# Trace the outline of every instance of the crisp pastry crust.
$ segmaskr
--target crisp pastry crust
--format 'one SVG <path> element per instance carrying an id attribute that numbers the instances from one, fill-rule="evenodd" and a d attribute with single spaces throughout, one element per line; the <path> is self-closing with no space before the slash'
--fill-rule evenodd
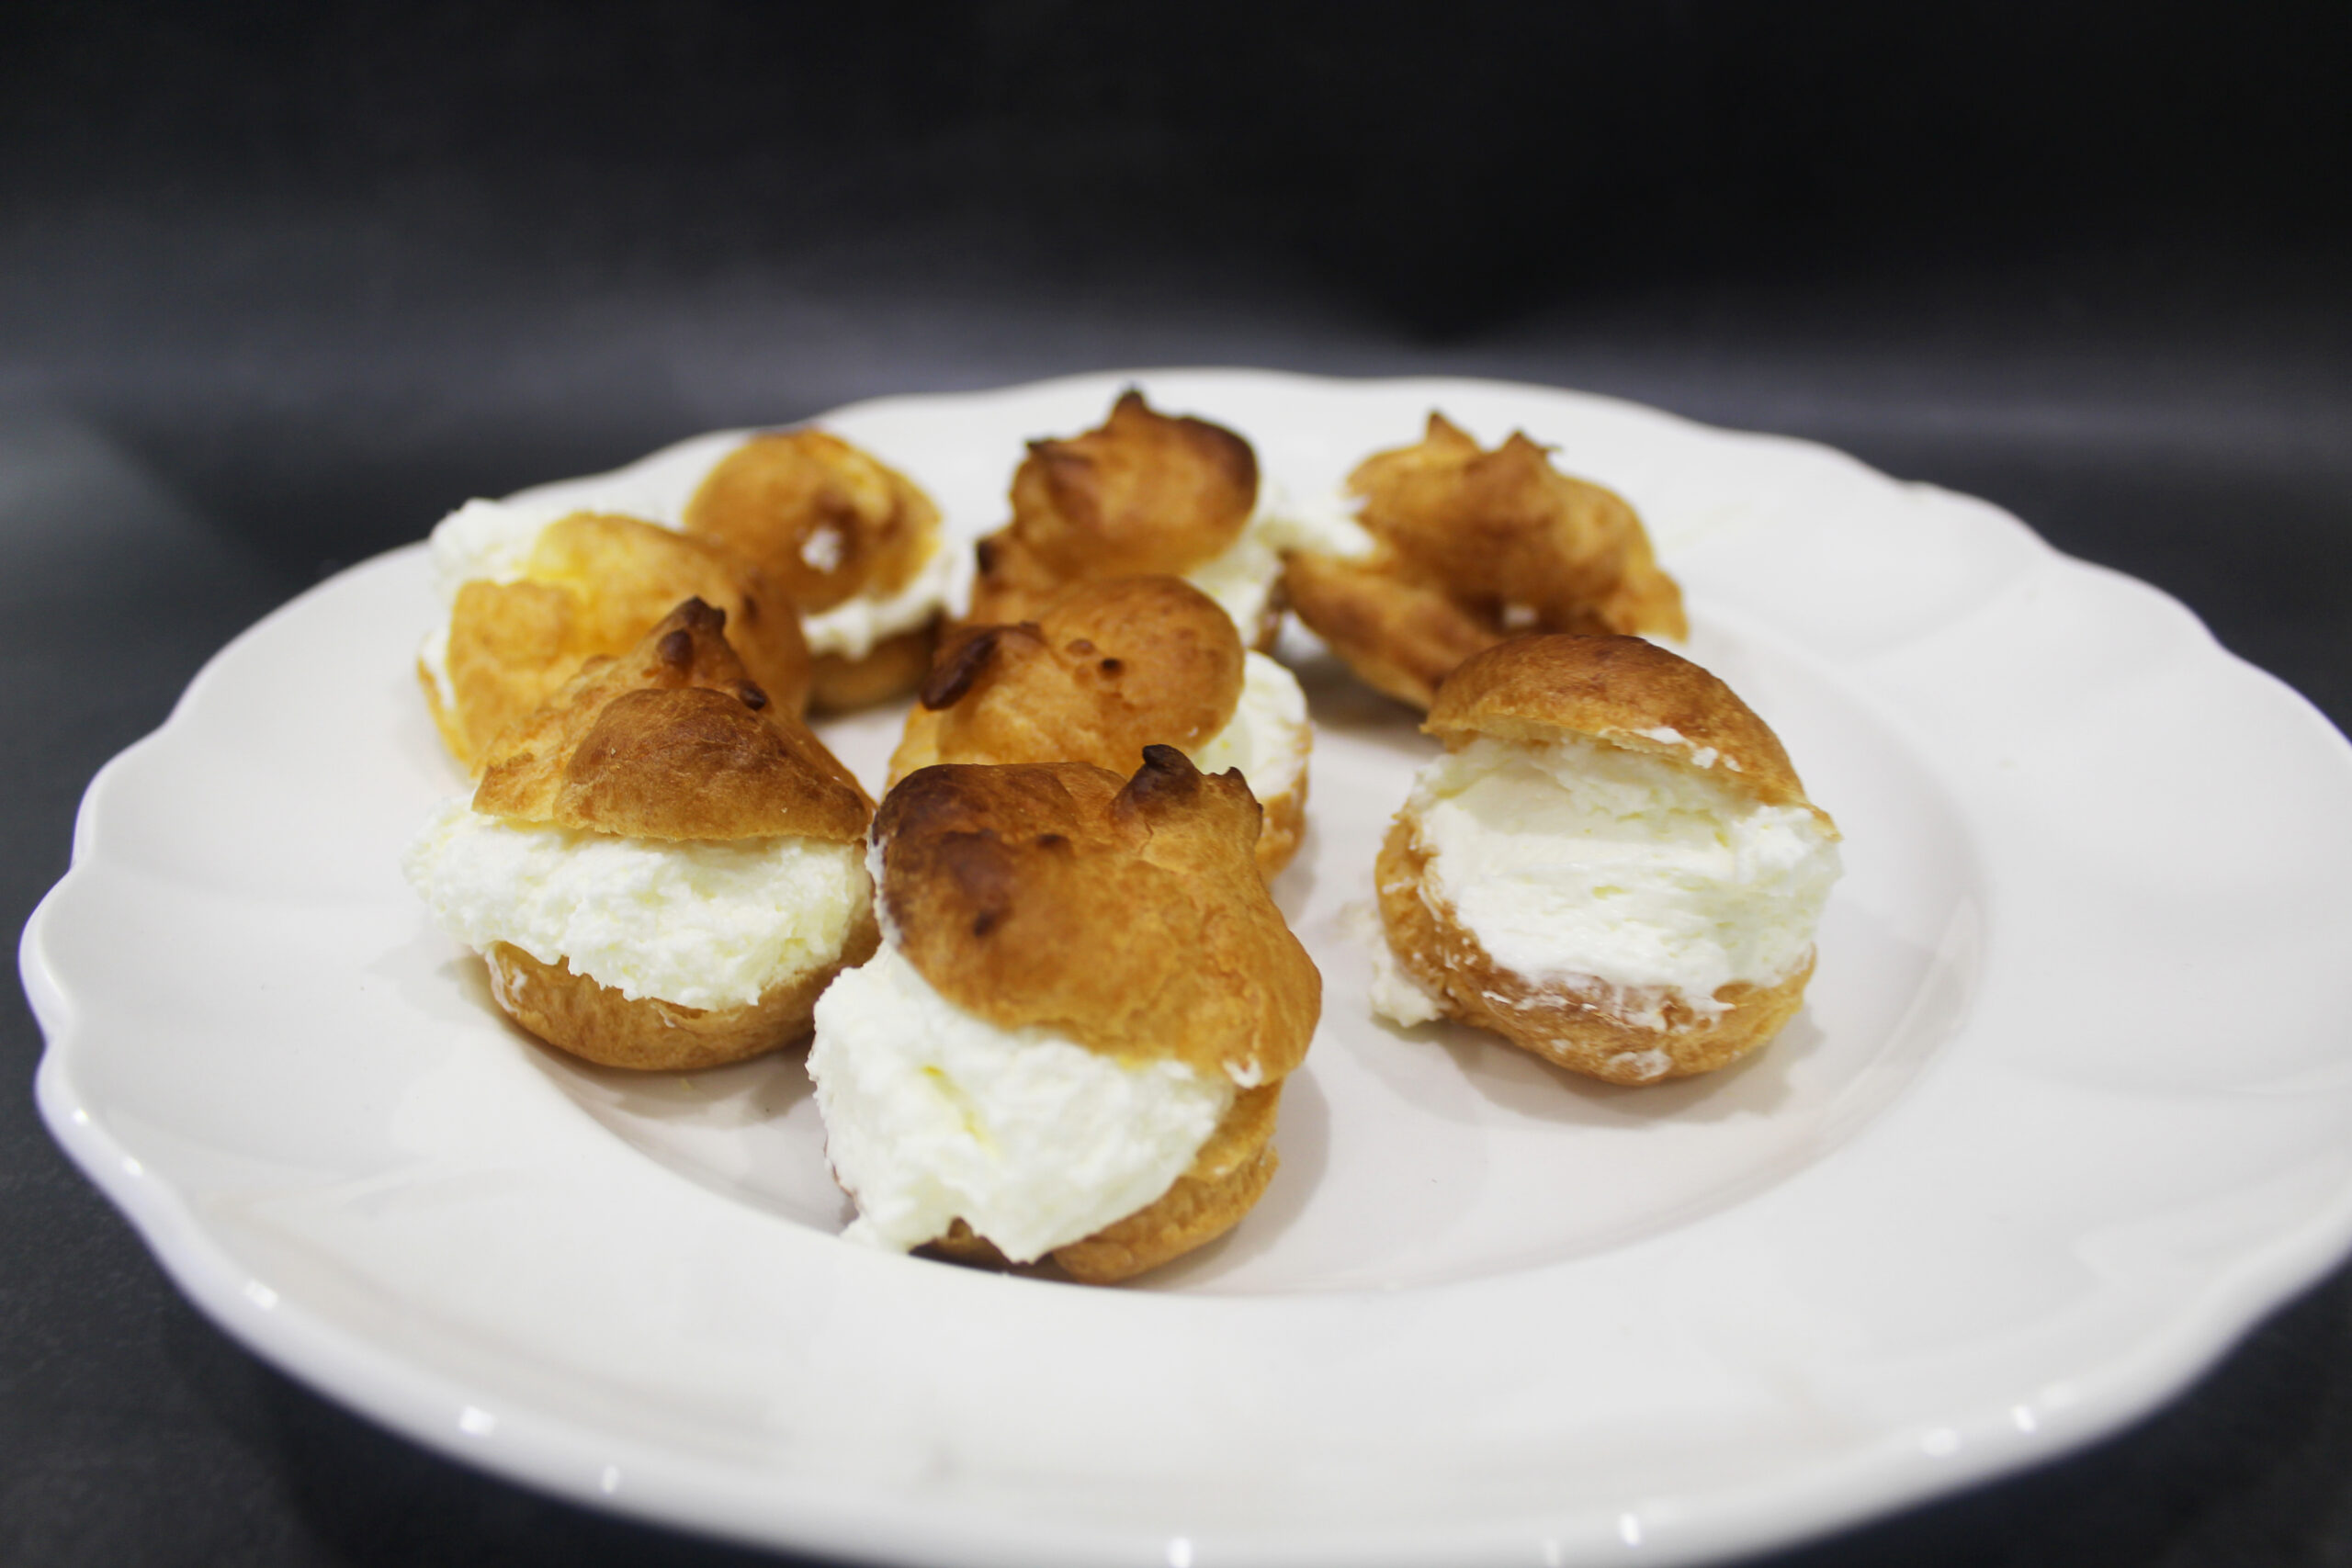
<path id="1" fill-rule="evenodd" d="M 1164 415 L 1151 409 L 1138 390 L 1122 393 L 1103 425 L 1069 439 L 1032 441 L 1011 487 L 1012 522 L 978 544 L 978 570 L 967 625 L 1008 624 L 1036 618 L 1073 583 L 1097 578 L 1185 574 L 1224 552 L 1238 540 L 1255 508 L 1260 480 L 1256 458 L 1248 442 L 1228 429 L 1197 418 Z"/>
<path id="2" fill-rule="evenodd" d="M 1406 972 L 1433 994 L 1442 1011 L 1571 1069 L 1617 1083 L 1641 1084 L 1714 1070 L 1767 1043 L 1798 1010 L 1814 965 L 1813 954 L 1770 985 L 1734 983 L 1713 993 L 1719 1011 L 1701 1010 L 1672 993 L 1630 998 L 1599 976 L 1585 984 L 1540 984 L 1497 963 L 1439 891 L 1410 806 L 1393 823 L 1374 864 L 1378 904 L 1390 948 Z M 1834 838 L 1835 824 L 1808 800 L 1776 734 L 1721 681 L 1696 664 L 1635 637 L 1529 636 L 1476 655 L 1446 681 L 1423 728 L 1457 750 L 1482 738 L 1533 744 L 1577 734 L 1698 769 L 1702 764 L 1715 781 L 1770 807 L 1804 807 Z M 1629 1021 L 1654 1007 L 1665 1022 L 1656 1029 Z"/>
<path id="3" fill-rule="evenodd" d="M 1299 550 L 1286 557 L 1283 587 L 1292 609 L 1370 685 L 1425 709 L 1446 676 L 1471 655 L 1524 631 L 1683 637 L 1688 634 L 1679 587 L 1657 565 L 1646 534 L 1633 509 L 1611 491 L 1558 472 L 1543 448 L 1519 433 L 1490 452 L 1433 411 L 1421 443 L 1369 457 L 1350 476 L 1349 489 L 1363 500 L 1358 519 L 1376 542 L 1371 555 L 1357 559 Z"/>
<path id="4" fill-rule="evenodd" d="M 1200 1247 L 1232 1228 L 1261 1197 L 1280 1163 L 1272 1144 L 1282 1084 L 1275 1082 L 1240 1092 L 1191 1166 L 1159 1200 L 1090 1235 L 1048 1252 L 1046 1259 L 1067 1276 L 1082 1283 L 1105 1284 L 1124 1280 Z M 958 1219 L 948 1234 L 922 1249 L 933 1256 L 978 1267 L 1013 1268 L 997 1247 Z"/>
<path id="5" fill-rule="evenodd" d="M 656 840 L 736 840 L 788 834 L 835 842 L 862 838 L 873 807 L 860 784 L 797 716 L 779 709 L 750 675 L 724 636 L 725 615 L 697 599 L 680 605 L 623 657 L 591 661 L 546 706 L 503 732 L 485 758 L 472 808 L 512 820 Z"/>
<path id="6" fill-rule="evenodd" d="M 1131 780 L 1081 763 L 932 767 L 915 773 L 887 795 L 874 829 L 883 872 L 877 895 L 905 955 L 927 982 L 957 1005 L 1004 1029 L 1040 1025 L 1131 1064 L 1170 1058 L 1245 1085 L 1186 1171 L 1156 1201 L 1048 1256 L 1069 1277 L 1092 1283 L 1124 1280 L 1200 1246 L 1233 1226 L 1261 1195 L 1278 1163 L 1272 1144 L 1283 1079 L 1301 1063 L 1319 1013 L 1320 976 L 1266 893 L 1254 870 L 1257 807 L 1236 779 L 1202 774 L 1174 748 L 1154 745 Z M 1005 1266 L 1001 1253 L 959 1221 L 930 1250 L 962 1261 Z"/>
<path id="7" fill-rule="evenodd" d="M 688 600 L 622 657 L 592 660 L 545 707 L 503 732 L 488 755 L 472 809 L 506 819 L 644 839 L 733 840 L 790 835 L 843 843 L 862 840 L 873 808 L 860 785 L 796 715 L 780 710 L 751 679 L 724 636 L 725 615 L 699 600 Z M 878 943 L 878 928 L 870 908 L 852 929 L 842 955 L 742 1006 L 702 1010 L 650 997 L 635 998 L 501 942 L 485 953 L 498 1002 L 518 1023 L 549 1043 L 605 1066 L 682 1071 L 754 1055 L 808 1035 L 814 1001 L 842 967 L 865 961 Z"/>
<path id="8" fill-rule="evenodd" d="M 1171 576 L 1143 576 L 1078 583 L 1031 622 L 967 627 L 951 637 L 921 689 L 921 713 L 929 716 L 926 741 L 893 759 L 892 780 L 930 762 L 1086 761 L 1122 774 L 1133 769 L 1146 745 L 1157 742 L 1190 749 L 1207 740 L 1231 720 L 1243 688 L 1245 651 L 1231 621 L 1209 596 Z"/>
<path id="9" fill-rule="evenodd" d="M 1264 888 L 1254 862 L 1261 808 L 1236 775 L 1204 775 L 1174 747 L 1152 745 L 1132 780 L 1080 763 L 930 767 L 912 774 L 888 794 L 874 826 L 883 871 L 877 894 L 907 958 L 932 987 L 959 1007 L 1003 1029 L 1039 1025 L 1129 1063 L 1171 1058 L 1246 1082 L 1272 1082 L 1298 1066 L 1319 1012 L 1320 977 Z"/>
<path id="10" fill-rule="evenodd" d="M 1480 735 L 1509 740 L 1542 741 L 1575 733 L 1688 764 L 1701 751 L 1712 751 L 1718 780 L 1770 806 L 1811 805 L 1778 737 L 1727 685 L 1703 667 L 1637 637 L 1530 636 L 1521 637 L 1472 659 L 1448 679 L 1421 728 L 1455 749 Z"/>
<path id="11" fill-rule="evenodd" d="M 1246 654 L 1231 619 L 1209 596 L 1176 577 L 1147 576 L 1084 581 L 1066 591 L 1034 623 L 967 627 L 950 637 L 922 689 L 890 766 L 890 783 L 935 762 L 999 763 L 1071 761 L 1125 773 L 1153 742 L 1194 750 L 1233 722 L 1243 689 Z M 1271 880 L 1295 852 L 1304 821 L 1306 781 L 1303 772 L 1296 786 L 1268 801 L 1256 852 L 1262 874 Z"/>
<path id="12" fill-rule="evenodd" d="M 755 435 L 714 466 L 690 499 L 681 518 L 687 534 L 715 541 L 759 565 L 802 615 L 820 615 L 857 597 L 884 598 L 904 590 L 941 546 L 940 513 L 929 497 L 908 478 L 854 446 L 821 430 L 807 428 Z M 839 711 L 886 700 L 911 689 L 928 666 L 933 631 L 927 626 L 885 638 L 862 656 L 820 655 L 812 697 L 817 705 Z"/>
<path id="13" fill-rule="evenodd" d="M 786 612 L 782 597 L 754 564 L 709 544 L 629 516 L 582 513 L 551 523 L 537 536 L 523 578 L 511 583 L 477 580 L 461 584 L 452 606 L 445 664 L 453 705 L 420 660 L 417 673 L 437 728 L 459 763 L 478 773 L 483 753 L 501 730 L 546 702 L 587 659 L 622 653 L 684 599 L 698 598 L 727 613 L 741 659 L 773 701 L 797 715 L 807 704 L 810 659 L 796 616 Z"/>

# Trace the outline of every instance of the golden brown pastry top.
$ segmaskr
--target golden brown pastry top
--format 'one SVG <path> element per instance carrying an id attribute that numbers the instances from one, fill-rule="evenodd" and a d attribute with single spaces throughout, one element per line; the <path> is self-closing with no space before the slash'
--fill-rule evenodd
<path id="1" fill-rule="evenodd" d="M 1718 754 L 1710 772 L 1723 784 L 1772 806 L 1811 805 L 1776 733 L 1719 679 L 1697 664 L 1636 637 L 1555 635 L 1520 636 L 1472 657 L 1443 682 L 1423 728 L 1456 750 L 1483 735 L 1517 742 L 1545 742 L 1573 733 L 1690 765 L 1694 750 L 1712 750 Z"/>
<path id="2" fill-rule="evenodd" d="M 969 622 L 978 624 L 1031 619 L 1065 586 L 1083 579 L 1151 574 L 1182 575 L 1224 552 L 1237 541 L 1256 506 L 1259 482 L 1257 461 L 1249 443 L 1231 431 L 1198 418 L 1160 414 L 1132 389 L 1120 395 L 1104 424 L 1070 439 L 1032 441 L 1011 487 L 1012 520 L 978 545 L 979 570 Z"/>
<path id="3" fill-rule="evenodd" d="M 940 516 L 933 502 L 907 478 L 840 437 L 811 428 L 757 434 L 714 466 L 687 503 L 682 522 L 688 534 L 718 541 L 758 564 L 803 614 L 821 613 L 858 595 L 887 596 L 904 589 L 937 547 Z"/>
<path id="4" fill-rule="evenodd" d="M 1401 699 L 1427 707 L 1438 682 L 1467 655 L 1521 630 L 1687 636 L 1679 589 L 1658 566 L 1637 514 L 1613 491 L 1557 471 L 1542 447 L 1517 432 L 1491 452 L 1433 411 L 1421 443 L 1372 455 L 1350 475 L 1349 488 L 1363 498 L 1359 519 L 1377 543 L 1373 556 L 1360 562 L 1303 552 L 1292 556 L 1283 580 L 1294 607 L 1366 681 Z"/>
<path id="5" fill-rule="evenodd" d="M 688 600 L 619 658 L 591 660 L 547 705 L 502 733 L 488 754 L 472 808 L 511 820 L 658 840 L 735 840 L 787 834 L 843 842 L 863 837 L 873 806 L 855 780 L 796 716 L 783 710 L 752 681 L 723 634 L 725 614 L 699 600 Z"/>
<path id="6" fill-rule="evenodd" d="M 1001 1027 L 1043 1026 L 1125 1061 L 1180 1059 L 1204 1074 L 1229 1067 L 1248 1081 L 1273 1081 L 1302 1060 L 1319 1012 L 1320 976 L 1267 894 L 1254 863 L 1260 809 L 1237 772 L 1204 776 L 1174 747 L 1152 746 L 1132 780 L 1083 763 L 929 767 L 912 774 L 887 795 L 876 819 L 885 922 L 919 974 L 953 1002 Z"/>
<path id="7" fill-rule="evenodd" d="M 1491 452 L 1433 411 L 1422 443 L 1368 457 L 1350 476 L 1350 489 L 1363 497 L 1359 521 L 1400 555 L 1461 594 L 1528 606 L 1548 630 L 1656 630 L 1680 636 L 1679 590 L 1656 566 L 1645 534 L 1631 507 L 1611 491 L 1556 470 L 1544 448 L 1517 432 Z"/>
<path id="8" fill-rule="evenodd" d="M 470 581 L 460 585 L 452 607 L 446 666 L 457 712 L 443 716 L 443 729 L 460 761 L 475 767 L 498 731 L 541 704 L 590 657 L 616 655 L 634 644 L 684 598 L 699 598 L 725 611 L 744 661 L 777 705 L 797 714 L 806 702 L 810 660 L 797 620 L 755 566 L 707 543 L 632 517 L 582 513 L 561 518 L 539 531 L 518 581 Z"/>
<path id="9" fill-rule="evenodd" d="M 1087 761 L 1122 774 L 1137 765 L 1148 744 L 1167 743 L 1190 751 L 1230 723 L 1243 690 L 1246 654 L 1232 621 L 1213 599 L 1176 577 L 1145 576 L 1082 582 L 1068 591 L 1035 622 L 967 628 L 945 643 L 921 691 L 923 712 L 910 717 L 909 745 L 893 762 L 894 776 L 932 762 Z"/>

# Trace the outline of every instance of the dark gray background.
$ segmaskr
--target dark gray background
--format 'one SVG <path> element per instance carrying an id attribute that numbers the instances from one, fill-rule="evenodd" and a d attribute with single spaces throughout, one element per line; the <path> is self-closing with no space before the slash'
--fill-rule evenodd
<path id="1" fill-rule="evenodd" d="M 508 7 L 426 3 L 397 6 L 17 6 L 0 15 L 0 765 L 5 907 L 17 923 L 65 866 L 74 800 L 103 759 L 156 724 L 202 659 L 258 614 L 338 565 L 416 537 L 458 500 L 613 465 L 695 430 L 797 419 L 865 394 L 981 387 L 1069 370 L 1183 363 L 1508 377 L 1622 394 L 1707 420 L 1829 440 L 1889 471 L 1991 497 L 2069 549 L 2154 581 L 2342 723 L 2352 710 L 2352 305 L 2346 302 L 2352 7 L 1771 6 L 1147 6 Z M 1 1013 L 0 1461 L 0 1562 L 77 1564 L 700 1563 L 764 1558 L 573 1509 L 455 1468 L 343 1412 L 230 1344 L 188 1307 L 40 1128 L 28 1095 L 39 1035 L 21 1000 Z M 2352 1564 L 2352 1275 L 2340 1270 L 2265 1325 L 2186 1398 L 2129 1434 L 2045 1470 L 1772 1561 L 1798 1564 Z"/>

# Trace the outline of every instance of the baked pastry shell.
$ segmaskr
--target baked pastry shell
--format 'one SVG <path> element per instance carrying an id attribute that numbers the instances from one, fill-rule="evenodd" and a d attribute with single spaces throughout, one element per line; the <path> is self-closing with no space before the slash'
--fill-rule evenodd
<path id="1" fill-rule="evenodd" d="M 1269 885 L 1295 858 L 1302 842 L 1306 826 L 1309 773 L 1302 767 L 1295 787 L 1260 802 L 1263 817 L 1253 853 L 1261 876 Z M 938 761 L 939 714 L 918 705 L 910 711 L 899 743 L 891 759 L 888 782 L 893 786 L 908 775 Z"/>

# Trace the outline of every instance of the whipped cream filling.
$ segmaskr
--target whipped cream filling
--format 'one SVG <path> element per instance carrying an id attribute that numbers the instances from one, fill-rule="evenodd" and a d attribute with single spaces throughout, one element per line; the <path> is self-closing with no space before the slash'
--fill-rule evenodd
<path id="1" fill-rule="evenodd" d="M 1422 768 L 1406 809 L 1429 860 L 1423 894 L 1443 901 L 1497 964 L 1533 983 L 1583 994 L 1630 1024 L 1662 1030 L 1669 999 L 1708 1017 L 1727 1010 L 1714 993 L 1734 982 L 1767 987 L 1784 978 L 1804 962 L 1841 862 L 1834 834 L 1806 807 L 1766 806 L 1706 772 L 1580 737 L 1539 745 L 1482 739 Z"/>
<path id="2" fill-rule="evenodd" d="M 1262 805 L 1297 790 L 1306 769 L 1312 737 L 1305 694 L 1293 672 L 1271 658 L 1252 650 L 1246 655 L 1243 688 L 1233 716 L 1225 728 L 1191 752 L 1191 761 L 1205 774 L 1239 767 L 1252 794 Z"/>
<path id="3" fill-rule="evenodd" d="M 1255 641 L 1282 571 L 1282 553 L 1293 549 L 1307 549 L 1355 558 L 1371 552 L 1374 538 L 1354 518 L 1359 500 L 1336 494 L 1301 502 L 1270 480 L 1262 485 L 1259 504 L 1238 539 L 1227 550 L 1186 574 L 1184 580 L 1217 602 L 1232 618 L 1246 642 Z"/>
<path id="4" fill-rule="evenodd" d="M 1180 1061 L 1125 1064 L 1044 1028 L 1002 1029 L 957 1007 L 923 979 L 888 935 L 873 960 L 836 979 L 816 1004 L 816 1036 L 807 1063 L 825 1127 L 828 1158 L 860 1210 L 847 1238 L 899 1252 L 940 1237 L 958 1217 L 1015 1262 L 1028 1262 L 1135 1213 L 1159 1199 L 1192 1164 L 1231 1105 L 1237 1089 L 1222 1074 L 1205 1077 Z"/>
<path id="5" fill-rule="evenodd" d="M 479 952 L 503 941 L 549 964 L 560 962 L 634 1000 L 653 998 L 700 1010 L 748 1005 L 766 992 L 837 962 L 851 932 L 872 903 L 860 845 L 790 836 L 729 841 L 662 841 L 512 823 L 473 810 L 462 795 L 437 806 L 406 852 L 402 869 L 441 929 Z"/>
<path id="6" fill-rule="evenodd" d="M 826 611 L 802 615 L 802 629 L 811 653 L 854 660 L 865 658 L 882 640 L 922 626 L 944 610 L 959 615 L 968 603 L 974 566 L 970 550 L 951 548 L 943 536 L 906 584 L 895 592 L 884 595 L 856 595 Z"/>

